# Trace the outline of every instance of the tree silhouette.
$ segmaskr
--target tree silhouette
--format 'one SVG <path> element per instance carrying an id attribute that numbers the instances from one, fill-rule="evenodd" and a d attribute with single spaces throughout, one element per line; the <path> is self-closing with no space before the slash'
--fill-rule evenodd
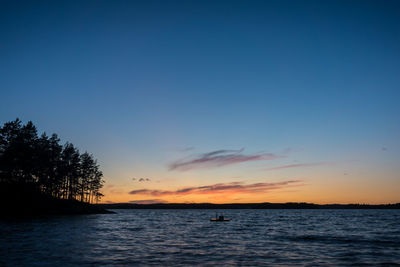
<path id="1" fill-rule="evenodd" d="M 60 140 L 56 134 L 52 134 L 50 138 L 44 132 L 39 138 L 36 128 L 31 121 L 24 125 L 18 118 L 15 121 L 7 122 L 0 128 L 0 185 L 7 186 L 10 188 L 20 188 L 22 191 L 28 188 L 30 192 L 37 192 L 57 198 L 64 199 L 77 200 L 91 203 L 98 200 L 104 195 L 99 192 L 104 182 L 102 179 L 103 175 L 98 164 L 91 154 L 87 153 L 80 154 L 78 149 L 72 144 L 67 142 L 64 146 L 60 144 Z"/>

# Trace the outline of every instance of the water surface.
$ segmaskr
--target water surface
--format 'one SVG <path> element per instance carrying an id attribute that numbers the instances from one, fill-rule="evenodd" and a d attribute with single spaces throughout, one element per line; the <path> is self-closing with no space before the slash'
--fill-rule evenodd
<path id="1" fill-rule="evenodd" d="M 215 217 L 215 210 L 114 210 L 117 214 L 47 217 L 28 220 L 0 222 L 0 265 L 12 266 L 27 265 L 53 266 L 60 265 L 190 265 L 239 265 L 246 266 L 269 265 L 347 265 L 400 265 L 400 210 L 223 210 L 224 216 L 233 219 L 229 222 L 209 222 L 210 217 Z"/>

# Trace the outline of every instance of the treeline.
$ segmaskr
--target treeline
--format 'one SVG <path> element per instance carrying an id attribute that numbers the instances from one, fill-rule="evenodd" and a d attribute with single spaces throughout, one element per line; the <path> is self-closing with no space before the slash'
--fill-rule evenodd
<path id="1" fill-rule="evenodd" d="M 30 121 L 24 125 L 18 118 L 14 121 L 8 122 L 1 126 L 0 124 L 0 186 L 25 190 L 28 188 L 33 191 L 60 199 L 71 199 L 90 203 L 97 202 L 103 195 L 100 191 L 104 182 L 102 179 L 103 175 L 96 161 L 91 154 L 86 152 L 81 154 L 77 148 L 72 144 L 67 142 L 62 146 L 57 134 L 53 134 L 49 137 L 44 133 L 39 136 L 35 125 Z"/>

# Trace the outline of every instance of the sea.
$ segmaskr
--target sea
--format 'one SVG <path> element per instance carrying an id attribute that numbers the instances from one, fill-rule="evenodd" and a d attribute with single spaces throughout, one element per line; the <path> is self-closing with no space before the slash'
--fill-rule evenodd
<path id="1" fill-rule="evenodd" d="M 125 210 L 113 210 L 116 214 L 81 215 L 73 216 L 42 217 L 31 219 L 0 221 L 0 266 L 217 266 L 400 266 L 400 210 L 271 210 L 254 210 L 250 209 L 236 210 L 164 210 L 127 209 Z M 211 222 L 210 218 L 215 216 L 217 212 L 232 220 L 226 222 Z"/>

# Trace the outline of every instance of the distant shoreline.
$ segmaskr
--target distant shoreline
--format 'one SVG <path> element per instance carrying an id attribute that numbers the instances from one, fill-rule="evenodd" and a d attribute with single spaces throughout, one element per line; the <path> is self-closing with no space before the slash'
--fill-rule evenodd
<path id="1" fill-rule="evenodd" d="M 123 203 L 115 203 L 111 204 L 96 204 L 96 206 L 106 209 L 400 209 L 400 203 L 392 204 L 380 204 L 376 205 L 364 204 L 324 204 L 302 203 L 235 203 L 223 204 L 201 203 L 184 204 L 184 203 L 166 203 L 145 204 Z"/>

